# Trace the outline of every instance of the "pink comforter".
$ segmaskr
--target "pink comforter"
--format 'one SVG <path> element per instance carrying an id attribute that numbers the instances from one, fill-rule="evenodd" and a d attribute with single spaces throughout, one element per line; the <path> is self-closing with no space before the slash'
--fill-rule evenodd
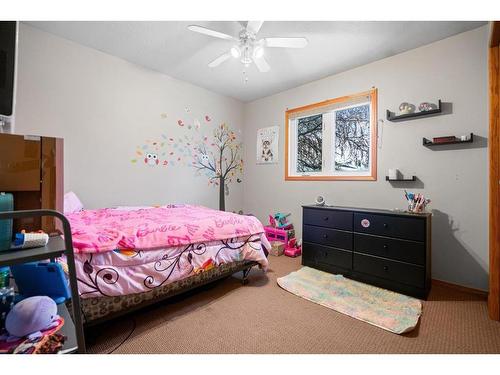
<path id="1" fill-rule="evenodd" d="M 118 249 L 153 249 L 191 244 L 259 234 L 264 232 L 263 226 L 257 218 L 219 211 L 200 206 L 182 205 L 164 207 L 133 210 L 101 209 L 84 211 L 66 215 L 71 224 L 74 248 L 76 253 L 97 253 L 111 251 Z"/>
<path id="2" fill-rule="evenodd" d="M 187 245 L 143 251 L 139 249 L 117 250 L 95 254 L 89 253 L 76 254 L 75 261 L 79 291 L 82 298 L 109 296 L 121 296 L 149 291 L 173 282 L 224 264 L 241 261 L 256 261 L 263 270 L 267 269 L 268 262 L 263 251 L 261 239 L 266 239 L 264 234 L 226 240 L 220 240 L 198 244 Z"/>

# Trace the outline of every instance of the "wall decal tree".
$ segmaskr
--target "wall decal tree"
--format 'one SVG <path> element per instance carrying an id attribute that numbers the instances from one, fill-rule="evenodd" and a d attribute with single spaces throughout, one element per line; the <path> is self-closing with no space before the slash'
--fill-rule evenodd
<path id="1" fill-rule="evenodd" d="M 219 193 L 219 210 L 225 210 L 225 198 L 229 193 L 229 185 L 235 181 L 240 183 L 243 169 L 243 161 L 241 156 L 242 146 L 235 133 L 225 122 L 213 128 L 215 124 L 209 116 L 205 115 L 201 121 L 194 117 L 192 122 L 179 119 L 176 123 L 184 135 L 175 137 L 162 134 L 161 141 L 149 140 L 143 145 L 137 147 L 135 155 L 131 162 L 135 164 L 141 164 L 150 166 L 175 167 L 180 166 L 194 168 L 197 176 L 206 176 L 208 186 L 218 187 Z"/>
<path id="2" fill-rule="evenodd" d="M 171 162 L 184 164 L 196 169 L 197 175 L 203 175 L 207 177 L 208 185 L 219 187 L 219 210 L 225 210 L 225 198 L 229 193 L 229 185 L 235 181 L 241 182 L 240 176 L 243 170 L 243 161 L 241 155 L 242 145 L 237 139 L 236 134 L 227 124 L 223 123 L 214 129 L 211 135 L 202 135 L 198 126 L 190 127 L 191 134 L 176 139 L 164 137 L 167 141 L 171 150 L 169 154 Z"/>

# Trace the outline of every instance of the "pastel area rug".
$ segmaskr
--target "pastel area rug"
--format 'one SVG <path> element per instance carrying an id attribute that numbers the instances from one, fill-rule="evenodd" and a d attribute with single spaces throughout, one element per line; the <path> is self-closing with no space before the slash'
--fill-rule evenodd
<path id="1" fill-rule="evenodd" d="M 346 278 L 341 275 L 335 275 L 308 267 L 302 267 L 300 270 L 293 272 L 286 276 L 277 279 L 279 286 L 288 291 L 298 296 L 352 317 L 397 334 L 408 332 L 415 328 L 422 312 L 422 304 L 420 300 Z"/>

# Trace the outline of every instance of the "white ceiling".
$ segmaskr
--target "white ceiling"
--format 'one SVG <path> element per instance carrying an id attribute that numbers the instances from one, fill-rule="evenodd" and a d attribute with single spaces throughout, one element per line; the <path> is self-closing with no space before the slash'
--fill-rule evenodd
<path id="1" fill-rule="evenodd" d="M 299 36 L 308 38 L 309 44 L 305 49 L 266 49 L 265 56 L 271 66 L 271 72 L 259 73 L 254 65 L 247 68 L 248 83 L 244 83 L 243 66 L 237 59 L 231 59 L 216 68 L 210 68 L 206 65 L 215 58 L 224 53 L 234 44 L 230 41 L 213 38 L 186 30 L 188 24 L 197 24 L 236 36 L 246 22 L 213 21 L 207 22 L 200 21 L 182 22 L 172 21 L 158 22 L 26 22 L 35 27 L 126 60 L 208 89 L 215 92 L 247 102 L 393 55 L 466 31 L 482 26 L 485 22 L 317 22 L 306 21 L 265 22 L 257 37 L 284 36 Z"/>

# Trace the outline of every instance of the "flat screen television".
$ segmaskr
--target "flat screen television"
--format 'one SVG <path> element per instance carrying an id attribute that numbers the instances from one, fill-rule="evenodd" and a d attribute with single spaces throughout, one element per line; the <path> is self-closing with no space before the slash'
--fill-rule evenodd
<path id="1" fill-rule="evenodd" d="M 15 21 L 0 21 L 0 115 L 7 116 L 12 116 L 13 112 L 14 92 L 15 66 L 16 46 L 16 33 L 17 25 Z"/>

